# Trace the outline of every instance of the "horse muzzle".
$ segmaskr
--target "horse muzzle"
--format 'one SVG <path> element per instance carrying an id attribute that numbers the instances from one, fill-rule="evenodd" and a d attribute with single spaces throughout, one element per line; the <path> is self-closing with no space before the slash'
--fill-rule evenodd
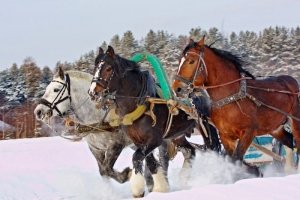
<path id="1" fill-rule="evenodd" d="M 51 118 L 52 114 L 53 116 L 53 111 L 50 109 L 44 109 L 44 107 L 43 106 L 39 106 L 39 105 L 35 108 L 34 112 L 36 119 L 40 121 L 45 121 L 43 122 L 47 121 L 47 119 Z"/>

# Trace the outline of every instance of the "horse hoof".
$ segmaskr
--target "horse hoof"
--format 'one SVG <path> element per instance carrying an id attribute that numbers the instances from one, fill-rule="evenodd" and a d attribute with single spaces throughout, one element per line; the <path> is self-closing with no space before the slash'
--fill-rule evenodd
<path id="1" fill-rule="evenodd" d="M 132 168 L 131 170 L 128 166 L 125 170 L 124 168 L 123 174 L 126 170 L 127 174 L 127 179 L 128 181 L 131 177 L 132 175 Z M 127 173 L 127 171 L 128 171 L 128 172 Z"/>
<path id="2" fill-rule="evenodd" d="M 134 170 L 131 174 L 130 183 L 132 196 L 137 198 L 138 197 L 143 197 L 145 192 L 144 187 L 145 189 L 145 180 L 143 176 L 140 172 L 136 173 L 135 172 Z"/>
<path id="3" fill-rule="evenodd" d="M 121 173 L 122 179 L 122 183 L 123 183 L 127 182 L 130 178 L 131 177 L 132 169 L 131 169 L 128 167 L 124 169 Z"/>
<path id="4" fill-rule="evenodd" d="M 259 168 L 260 167 L 255 166 L 247 165 L 247 171 L 251 174 L 252 174 L 257 177 L 263 177 L 263 174 Z"/>
<path id="5" fill-rule="evenodd" d="M 143 198 L 145 193 L 140 194 L 142 195 L 133 195 L 133 198 Z"/>

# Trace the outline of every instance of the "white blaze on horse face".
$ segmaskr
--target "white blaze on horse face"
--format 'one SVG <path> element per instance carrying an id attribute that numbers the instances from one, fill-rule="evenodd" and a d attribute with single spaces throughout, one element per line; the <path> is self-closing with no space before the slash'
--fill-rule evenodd
<path id="1" fill-rule="evenodd" d="M 99 65 L 99 66 L 96 71 L 94 75 L 94 79 L 98 80 L 99 78 L 99 76 L 101 68 L 103 62 L 102 61 Z M 97 84 L 96 82 L 92 82 L 90 88 L 89 93 L 93 95 L 95 94 L 95 91 Z"/>
<path id="2" fill-rule="evenodd" d="M 90 88 L 90 90 L 89 90 L 92 95 L 96 94 L 95 93 L 96 83 L 94 82 L 92 82 Z"/>
<path id="3" fill-rule="evenodd" d="M 184 58 L 186 57 L 182 57 L 179 65 L 178 71 L 177 75 L 181 70 L 181 68 L 186 59 Z"/>

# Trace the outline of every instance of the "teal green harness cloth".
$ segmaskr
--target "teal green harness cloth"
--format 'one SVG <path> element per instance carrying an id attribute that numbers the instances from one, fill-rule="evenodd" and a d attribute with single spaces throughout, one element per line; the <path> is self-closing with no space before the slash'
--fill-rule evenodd
<path id="1" fill-rule="evenodd" d="M 164 69 L 161 63 L 158 58 L 154 55 L 146 53 L 138 53 L 133 56 L 129 59 L 135 62 L 140 62 L 144 60 L 147 60 L 152 66 L 155 74 L 162 90 L 162 97 L 166 100 L 168 100 L 172 98 L 173 96 L 171 91 L 172 91 L 168 82 L 168 78 L 167 77 Z"/>

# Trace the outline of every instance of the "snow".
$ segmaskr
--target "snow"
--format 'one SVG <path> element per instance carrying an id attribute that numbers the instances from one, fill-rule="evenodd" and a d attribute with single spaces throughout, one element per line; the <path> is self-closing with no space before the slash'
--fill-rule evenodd
<path id="1" fill-rule="evenodd" d="M 120 184 L 111 179 L 101 177 L 98 171 L 97 162 L 89 150 L 86 141 L 72 142 L 59 137 L 52 137 L 48 138 L 23 139 L 0 141 L 0 200 L 56 200 L 63 199 L 82 200 L 131 199 L 129 183 Z M 223 200 L 248 199 L 279 200 L 283 199 L 296 200 L 300 200 L 300 174 L 284 176 L 276 174 L 266 178 L 252 178 L 240 167 L 228 162 L 226 158 L 221 158 L 213 153 L 197 153 L 197 158 L 191 170 L 180 171 L 183 162 L 181 154 L 178 154 L 174 160 L 170 162 L 169 175 L 169 179 L 171 191 L 168 193 L 146 193 L 145 199 L 165 200 L 180 199 L 214 199 Z M 127 166 L 131 166 L 131 157 L 133 152 L 130 148 L 126 148 L 121 154 L 115 166 L 116 169 L 121 170 Z M 237 180 L 243 177 L 248 179 Z"/>

